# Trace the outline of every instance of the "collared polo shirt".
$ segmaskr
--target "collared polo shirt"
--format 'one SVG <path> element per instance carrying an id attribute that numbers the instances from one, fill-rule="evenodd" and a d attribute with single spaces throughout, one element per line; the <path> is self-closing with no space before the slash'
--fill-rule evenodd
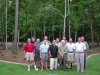
<path id="1" fill-rule="evenodd" d="M 83 52 L 86 48 L 85 44 L 81 42 L 80 43 L 78 42 L 76 43 L 75 44 L 75 48 L 76 52 Z"/>
<path id="2" fill-rule="evenodd" d="M 73 52 L 75 48 L 75 47 L 74 43 L 66 43 L 67 49 L 68 47 L 68 52 Z"/>
<path id="3" fill-rule="evenodd" d="M 24 46 L 24 51 L 28 52 L 32 52 L 36 49 L 35 48 L 34 44 L 30 43 L 31 44 L 26 43 Z"/>
<path id="4" fill-rule="evenodd" d="M 65 45 L 63 46 L 61 45 L 58 50 L 62 53 L 66 52 L 67 51 L 68 51 L 67 47 Z"/>
<path id="5" fill-rule="evenodd" d="M 46 44 L 47 45 L 43 44 L 41 45 L 40 46 L 40 51 L 43 53 L 48 53 L 49 46 L 50 45 Z"/>
<path id="6" fill-rule="evenodd" d="M 51 53 L 51 58 L 57 58 L 58 46 L 54 45 L 56 46 L 53 45 L 50 45 L 49 50 Z"/>
<path id="7" fill-rule="evenodd" d="M 40 49 L 39 51 L 40 47 L 40 43 L 35 43 L 35 53 L 38 54 L 40 53 Z"/>
<path id="8" fill-rule="evenodd" d="M 59 43 L 56 43 L 56 46 L 58 46 L 58 49 L 61 45 L 60 41 Z"/>
<path id="9" fill-rule="evenodd" d="M 89 47 L 89 46 L 87 42 L 86 41 L 82 42 L 85 44 L 87 50 Z"/>

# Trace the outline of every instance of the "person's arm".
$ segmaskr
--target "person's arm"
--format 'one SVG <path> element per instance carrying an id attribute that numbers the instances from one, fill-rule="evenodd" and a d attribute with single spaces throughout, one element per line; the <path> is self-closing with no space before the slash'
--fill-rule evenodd
<path id="1" fill-rule="evenodd" d="M 66 46 L 66 50 L 63 54 L 64 56 L 67 52 L 68 48 Z"/>
<path id="2" fill-rule="evenodd" d="M 89 47 L 88 43 L 86 41 L 86 51 L 85 49 L 86 53 Z"/>
<path id="3" fill-rule="evenodd" d="M 51 57 L 51 50 L 49 46 L 49 57 Z"/>
<path id="4" fill-rule="evenodd" d="M 40 51 L 40 59 L 42 57 L 41 48 L 41 44 L 39 49 Z"/>
<path id="5" fill-rule="evenodd" d="M 83 44 L 83 54 L 86 50 L 86 47 L 84 43 Z"/>

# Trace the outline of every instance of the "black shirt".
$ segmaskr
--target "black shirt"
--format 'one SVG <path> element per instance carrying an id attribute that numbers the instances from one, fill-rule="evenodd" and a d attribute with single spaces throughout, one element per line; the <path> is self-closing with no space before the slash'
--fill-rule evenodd
<path id="1" fill-rule="evenodd" d="M 54 46 L 55 45 L 50 45 L 49 50 L 51 53 L 51 58 L 57 58 L 58 47 L 56 45 Z"/>

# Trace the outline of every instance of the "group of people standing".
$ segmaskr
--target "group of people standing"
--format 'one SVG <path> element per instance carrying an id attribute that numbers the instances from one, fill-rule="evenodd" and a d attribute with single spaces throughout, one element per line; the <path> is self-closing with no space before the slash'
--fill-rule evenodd
<path id="1" fill-rule="evenodd" d="M 54 39 L 51 44 L 49 40 L 48 42 L 48 38 L 49 37 L 45 36 L 43 41 L 41 43 L 39 37 L 35 42 L 35 38 L 34 37 L 30 38 L 27 39 L 27 42 L 24 46 L 24 54 L 27 61 L 28 67 L 28 71 L 30 71 L 30 64 L 31 62 L 33 66 L 34 65 L 35 70 L 38 70 L 36 66 L 36 63 L 38 63 L 38 65 L 41 69 L 42 72 L 44 68 L 44 64 L 46 66 L 46 70 L 48 70 L 48 64 L 50 60 L 50 70 L 52 71 L 54 69 L 63 70 L 72 69 L 72 64 L 74 60 L 76 61 L 77 71 L 82 71 L 83 73 L 85 68 L 86 70 L 86 59 L 87 51 L 89 47 L 87 42 L 85 40 L 84 42 L 84 37 L 82 36 L 83 37 L 78 37 L 78 41 L 75 43 L 74 44 L 72 38 L 69 39 L 69 43 L 66 39 L 66 37 L 63 37 L 60 43 L 59 37 L 58 39 L 57 37 L 55 41 Z M 68 64 L 68 67 L 66 67 L 66 64 Z"/>

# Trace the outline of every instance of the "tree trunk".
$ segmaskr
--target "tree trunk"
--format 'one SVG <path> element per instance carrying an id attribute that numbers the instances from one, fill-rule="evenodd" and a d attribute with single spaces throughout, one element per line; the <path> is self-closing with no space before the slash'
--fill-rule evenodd
<path id="1" fill-rule="evenodd" d="M 91 19 L 90 22 L 91 34 L 92 44 L 92 48 L 94 48 L 94 40 L 93 29 Z"/>
<path id="2" fill-rule="evenodd" d="M 45 23 L 44 25 L 44 37 L 45 35 Z"/>
<path id="3" fill-rule="evenodd" d="M 7 51 L 8 48 L 7 43 L 7 13 L 8 5 L 8 1 L 6 0 L 6 41 L 5 45 L 7 46 L 5 46 Z"/>
<path id="4" fill-rule="evenodd" d="M 16 0 L 16 4 L 15 15 L 15 26 L 14 39 L 14 46 L 13 53 L 16 54 L 17 54 L 17 43 L 18 33 L 17 35 L 18 31 L 18 6 L 19 0 Z"/>
<path id="5" fill-rule="evenodd" d="M 70 19 L 69 21 L 69 38 L 71 38 L 71 32 L 70 27 L 71 29 L 70 23 Z"/>
<path id="6" fill-rule="evenodd" d="M 76 29 L 75 36 L 75 41 L 76 43 L 77 35 L 77 31 Z"/>

